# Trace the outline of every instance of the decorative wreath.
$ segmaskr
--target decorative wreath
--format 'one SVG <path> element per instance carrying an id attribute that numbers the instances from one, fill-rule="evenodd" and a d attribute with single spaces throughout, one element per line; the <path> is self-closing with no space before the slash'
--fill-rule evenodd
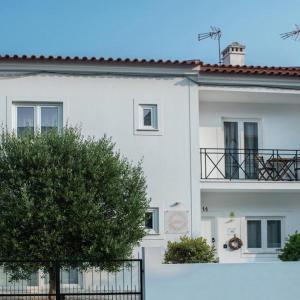
<path id="1" fill-rule="evenodd" d="M 228 244 L 230 249 L 232 250 L 236 250 L 240 249 L 243 245 L 243 244 L 242 240 L 234 235 L 234 237 L 229 240 Z"/>

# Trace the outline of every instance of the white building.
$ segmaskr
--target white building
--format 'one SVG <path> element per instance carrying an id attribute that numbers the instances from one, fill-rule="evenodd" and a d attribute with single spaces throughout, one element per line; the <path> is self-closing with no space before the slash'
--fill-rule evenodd
<path id="1" fill-rule="evenodd" d="M 122 153 L 135 162 L 142 159 L 151 203 L 149 233 L 142 242 L 143 247 L 165 247 L 168 240 L 178 239 L 182 235 L 203 236 L 216 246 L 220 262 L 240 262 L 277 260 L 277 252 L 283 245 L 288 235 L 300 229 L 300 159 L 300 117 L 300 69 L 244 66 L 244 46 L 232 43 L 223 54 L 226 63 L 235 65 L 208 65 L 198 61 L 158 61 L 84 58 L 38 57 L 0 57 L 0 121 L 10 130 L 16 130 L 20 135 L 22 128 L 30 126 L 34 130 L 45 130 L 49 127 L 62 126 L 67 123 L 71 125 L 80 125 L 84 134 L 100 137 L 106 134 L 111 137 Z M 234 251 L 228 247 L 228 241 L 235 235 L 243 241 L 242 248 Z"/>

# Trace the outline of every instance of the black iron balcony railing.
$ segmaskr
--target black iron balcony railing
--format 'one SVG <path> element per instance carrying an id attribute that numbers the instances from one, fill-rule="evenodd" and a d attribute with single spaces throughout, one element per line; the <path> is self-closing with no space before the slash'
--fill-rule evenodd
<path id="1" fill-rule="evenodd" d="M 270 149 L 239 149 L 217 148 L 200 148 L 201 172 L 201 179 L 217 179 L 240 180 L 280 181 L 300 181 L 300 150 Z"/>

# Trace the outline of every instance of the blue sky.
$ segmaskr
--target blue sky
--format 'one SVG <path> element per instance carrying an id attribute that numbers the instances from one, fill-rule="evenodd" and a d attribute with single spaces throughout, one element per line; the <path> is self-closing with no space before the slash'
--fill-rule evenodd
<path id="1" fill-rule="evenodd" d="M 218 63 L 216 41 L 209 40 L 198 43 L 196 34 L 208 31 L 211 25 L 219 26 L 223 30 L 222 44 L 223 48 L 232 41 L 237 41 L 246 45 L 246 64 L 265 65 L 300 66 L 300 42 L 291 40 L 281 40 L 279 34 L 293 29 L 295 24 L 300 24 L 300 0 L 295 0 L 193 0 L 0 0 L 0 54 L 26 54 L 97 56 L 131 58 L 193 59 L 197 58 L 210 63 Z"/>

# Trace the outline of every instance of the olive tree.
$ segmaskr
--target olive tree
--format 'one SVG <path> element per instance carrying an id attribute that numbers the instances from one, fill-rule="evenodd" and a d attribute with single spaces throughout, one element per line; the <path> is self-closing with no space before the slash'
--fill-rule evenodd
<path id="1" fill-rule="evenodd" d="M 29 259 L 36 262 L 29 264 L 15 263 L 6 264 L 14 279 L 28 278 L 33 271 L 42 270 L 49 275 L 50 293 L 55 293 L 55 261 L 61 261 L 62 266 L 71 263 L 63 261 L 76 261 L 79 267 L 97 266 L 107 270 L 113 270 L 116 266 L 116 259 L 130 257 L 133 249 L 145 234 L 144 223 L 148 202 L 146 194 L 146 184 L 140 163 L 135 165 L 115 151 L 115 146 L 106 136 L 98 140 L 93 138 L 84 138 L 79 129 L 65 128 L 60 132 L 52 132 L 45 134 L 25 134 L 18 138 L 14 133 L 2 132 L 0 148 L 0 259 L 21 260 Z"/>

